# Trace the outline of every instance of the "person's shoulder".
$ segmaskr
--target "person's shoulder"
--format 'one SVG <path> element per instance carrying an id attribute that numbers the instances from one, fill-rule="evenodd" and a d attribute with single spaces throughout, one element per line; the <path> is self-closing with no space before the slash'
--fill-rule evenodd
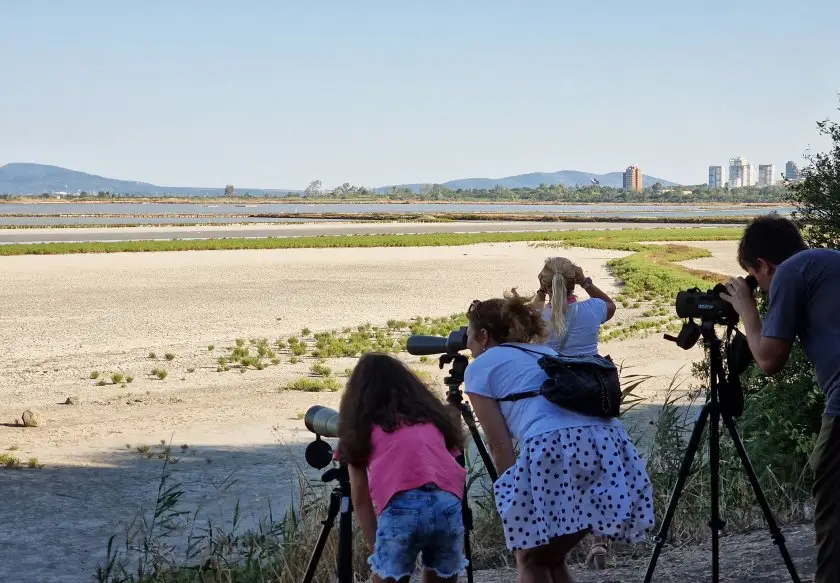
<path id="1" fill-rule="evenodd" d="M 840 268 L 840 251 L 834 249 L 820 248 L 812 248 L 798 252 L 781 263 L 777 268 L 777 272 L 789 277 L 794 277 L 798 275 L 805 275 L 815 267 L 821 269 L 824 267 L 836 267 Z"/>

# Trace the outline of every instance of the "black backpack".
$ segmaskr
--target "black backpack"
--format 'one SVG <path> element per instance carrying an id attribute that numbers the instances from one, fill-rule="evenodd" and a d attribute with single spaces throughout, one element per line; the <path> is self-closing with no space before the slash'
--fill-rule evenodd
<path id="1" fill-rule="evenodd" d="M 548 377 L 539 390 L 516 393 L 497 399 L 497 401 L 514 401 L 537 396 L 542 396 L 558 406 L 590 416 L 609 419 L 619 417 L 622 395 L 618 370 L 610 357 L 597 355 L 585 356 L 567 356 L 559 353 L 549 355 L 514 344 L 501 344 L 505 346 L 540 356 L 537 363 Z"/>

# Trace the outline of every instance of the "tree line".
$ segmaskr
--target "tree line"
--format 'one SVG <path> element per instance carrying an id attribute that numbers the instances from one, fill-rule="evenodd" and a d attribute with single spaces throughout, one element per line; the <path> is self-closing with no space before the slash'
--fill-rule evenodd
<path id="1" fill-rule="evenodd" d="M 597 185 L 582 186 L 542 185 L 535 187 L 506 188 L 500 185 L 490 189 L 453 189 L 437 184 L 423 185 L 417 193 L 406 187 L 392 187 L 384 191 L 345 183 L 331 190 L 324 190 L 319 179 L 311 182 L 303 192 L 274 193 L 270 196 L 260 193 L 238 192 L 233 185 L 227 184 L 221 196 L 226 198 L 251 199 L 280 198 L 286 200 L 335 200 L 353 202 L 361 202 L 377 200 L 431 202 L 501 202 L 544 203 L 773 203 L 786 201 L 791 196 L 788 187 L 781 185 L 771 187 L 711 188 L 706 185 L 664 187 L 658 184 L 639 192 Z M 90 193 L 84 192 L 63 196 L 80 200 L 149 198 L 148 194 L 127 195 L 105 191 Z M 174 194 L 166 196 L 201 199 L 206 197 Z M 0 200 L 19 198 L 15 195 L 0 195 Z M 39 197 L 50 198 L 50 193 L 43 193 Z"/>

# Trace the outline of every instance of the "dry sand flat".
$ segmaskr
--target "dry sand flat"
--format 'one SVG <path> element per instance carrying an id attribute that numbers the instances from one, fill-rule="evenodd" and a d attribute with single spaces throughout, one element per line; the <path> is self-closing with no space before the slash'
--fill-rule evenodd
<path id="1" fill-rule="evenodd" d="M 587 249 L 549 250 L 516 243 L 462 247 L 387 249 L 323 249 L 193 252 L 0 258 L 4 301 L 0 319 L 0 339 L 6 351 L 0 367 L 0 422 L 11 423 L 27 407 L 37 407 L 47 420 L 44 428 L 28 429 L 0 425 L 0 448 L 24 459 L 36 455 L 45 468 L 15 472 L 0 470 L 0 496 L 16 503 L 0 508 L 0 580 L 86 582 L 104 554 L 107 538 L 135 516 L 140 504 L 153 504 L 161 462 L 142 458 L 133 448 L 172 437 L 179 463 L 172 467 L 177 479 L 187 484 L 189 509 L 203 505 L 202 515 L 230 517 L 235 500 L 241 500 L 245 520 L 265 515 L 270 501 L 276 514 L 288 501 L 289 486 L 302 459 L 300 447 L 312 438 L 297 417 L 314 403 L 336 406 L 338 394 L 277 392 L 279 386 L 308 372 L 313 359 L 245 373 L 216 371 L 215 357 L 236 338 L 289 336 L 307 326 L 316 331 L 423 315 L 444 315 L 463 310 L 471 299 L 495 296 L 509 286 L 532 289 L 543 258 L 553 252 L 570 256 L 608 292 L 617 292 L 604 263 L 622 253 Z M 613 343 L 604 349 L 642 372 L 670 376 L 692 356 L 659 339 L 642 339 Z M 91 370 L 131 374 L 137 379 L 126 387 L 97 387 L 89 377 Z M 173 363 L 148 361 L 148 352 L 176 354 Z M 154 365 L 168 368 L 169 377 L 162 382 L 147 375 Z M 653 395 L 668 383 L 665 378 L 645 387 Z M 328 361 L 335 371 L 352 365 L 352 360 Z M 71 395 L 80 397 L 81 405 L 58 405 Z"/>

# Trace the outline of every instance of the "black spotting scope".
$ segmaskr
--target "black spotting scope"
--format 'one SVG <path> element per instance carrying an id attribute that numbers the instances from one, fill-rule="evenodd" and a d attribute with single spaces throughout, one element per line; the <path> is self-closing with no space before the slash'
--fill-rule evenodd
<path id="1" fill-rule="evenodd" d="M 718 324 L 733 325 L 738 323 L 738 315 L 730 304 L 720 297 L 721 293 L 725 293 L 727 288 L 722 284 L 718 284 L 712 289 L 704 292 L 697 288 L 681 291 L 677 295 L 675 303 L 675 310 L 679 318 L 699 318 L 703 320 L 713 321 Z M 757 287 L 757 281 L 753 276 L 744 278 L 751 291 L 755 291 Z"/>
<path id="2" fill-rule="evenodd" d="M 334 438 L 338 437 L 339 412 L 321 405 L 316 405 L 309 408 L 305 414 L 304 421 L 306 428 L 313 433 L 320 436 L 330 438 Z"/>
<path id="3" fill-rule="evenodd" d="M 415 335 L 409 337 L 407 341 L 407 350 L 410 354 L 418 356 L 440 354 L 455 354 L 467 348 L 467 327 L 463 326 L 457 330 L 451 332 L 447 337 Z"/>

